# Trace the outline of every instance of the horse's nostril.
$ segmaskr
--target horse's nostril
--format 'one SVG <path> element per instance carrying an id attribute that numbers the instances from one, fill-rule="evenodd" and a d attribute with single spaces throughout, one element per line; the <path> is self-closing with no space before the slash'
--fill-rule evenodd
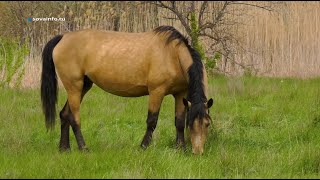
<path id="1" fill-rule="evenodd" d="M 197 148 L 193 148 L 192 151 L 193 154 L 198 155 L 202 155 L 203 153 L 203 149 Z"/>
<path id="2" fill-rule="evenodd" d="M 192 149 L 192 153 L 196 155 L 201 155 L 203 152 L 203 150 L 196 148 L 194 149 Z"/>
<path id="3" fill-rule="evenodd" d="M 199 154 L 200 155 L 204 154 L 203 153 L 203 150 L 201 150 Z"/>

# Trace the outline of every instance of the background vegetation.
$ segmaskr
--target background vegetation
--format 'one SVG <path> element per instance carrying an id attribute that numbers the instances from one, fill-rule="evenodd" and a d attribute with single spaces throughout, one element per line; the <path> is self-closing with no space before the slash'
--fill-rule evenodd
<path id="1" fill-rule="evenodd" d="M 55 35 L 87 28 L 128 32 L 140 32 L 149 31 L 160 25 L 172 25 L 188 37 L 194 46 L 200 51 L 209 73 L 222 73 L 228 75 L 236 75 L 249 74 L 261 76 L 309 78 L 319 76 L 319 59 L 319 17 L 320 2 L 266 2 L 218 1 L 214 2 L 200 1 L 177 2 L 173 1 L 158 1 L 146 2 L 142 1 L 84 2 L 58 2 L 54 1 L 48 2 L 35 2 L 31 1 L 9 2 L 0 2 L 0 39 L 17 38 L 20 46 L 27 46 L 29 51 L 21 65 L 26 70 L 22 80 L 22 87 L 32 87 L 39 86 L 40 64 L 40 57 L 42 49 L 46 43 Z M 66 22 L 27 22 L 28 17 L 64 17 Z"/>

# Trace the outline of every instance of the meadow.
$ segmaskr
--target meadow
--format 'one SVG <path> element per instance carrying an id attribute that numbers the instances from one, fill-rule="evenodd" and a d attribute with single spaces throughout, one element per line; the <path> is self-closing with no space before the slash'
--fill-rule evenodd
<path id="1" fill-rule="evenodd" d="M 130 98 L 119 97 L 107 93 L 95 86 L 85 97 L 81 106 L 81 123 L 83 135 L 90 152 L 86 153 L 79 152 L 73 133 L 70 130 L 71 152 L 61 154 L 58 150 L 60 134 L 60 121 L 57 117 L 55 129 L 51 132 L 46 130 L 40 102 L 40 89 L 0 89 L 0 178 L 320 178 L 320 95 L 320 78 L 307 80 L 284 78 L 240 77 L 217 76 L 209 79 L 209 94 L 214 100 L 214 104 L 210 112 L 213 121 L 203 156 L 192 155 L 189 140 L 186 151 L 175 149 L 174 100 L 172 96 L 167 96 L 162 103 L 157 127 L 154 133 L 152 143 L 148 149 L 142 150 L 139 146 L 146 129 L 147 103 L 148 97 Z M 66 100 L 66 94 L 64 89 L 60 87 L 58 103 L 58 110 L 62 108 Z"/>

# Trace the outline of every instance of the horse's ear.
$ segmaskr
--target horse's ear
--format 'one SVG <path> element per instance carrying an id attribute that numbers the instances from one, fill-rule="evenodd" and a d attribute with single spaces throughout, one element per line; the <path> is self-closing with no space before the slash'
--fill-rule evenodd
<path id="1" fill-rule="evenodd" d="M 186 108 L 190 108 L 191 107 L 191 103 L 187 100 L 184 98 L 183 99 L 183 104 L 184 104 Z"/>
<path id="2" fill-rule="evenodd" d="M 213 99 L 211 97 L 206 104 L 206 107 L 209 109 L 213 104 Z"/>

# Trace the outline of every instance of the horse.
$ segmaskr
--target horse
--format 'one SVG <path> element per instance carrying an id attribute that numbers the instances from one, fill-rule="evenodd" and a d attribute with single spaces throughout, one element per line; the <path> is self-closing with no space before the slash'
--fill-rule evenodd
<path id="1" fill-rule="evenodd" d="M 70 151 L 69 130 L 71 126 L 77 142 L 79 150 L 86 151 L 88 150 L 82 134 L 79 114 L 81 102 L 94 83 L 103 90 L 114 95 L 125 97 L 138 97 L 148 95 L 148 110 L 146 124 L 146 131 L 140 145 L 142 149 L 146 149 L 151 142 L 152 135 L 157 125 L 160 107 L 164 96 L 172 94 L 175 100 L 176 147 L 186 149 L 184 131 L 188 128 L 193 154 L 202 154 L 208 133 L 208 129 L 212 121 L 208 111 L 213 103 L 212 98 L 208 100 L 208 87 L 207 74 L 199 54 L 189 43 L 186 37 L 172 26 L 159 26 L 151 31 L 136 33 L 119 32 L 102 30 L 86 29 L 54 36 L 45 46 L 42 53 L 41 96 L 42 108 L 45 118 L 45 123 L 47 130 L 51 130 L 55 127 L 57 95 L 58 91 L 57 80 L 58 75 L 67 93 L 67 100 L 59 115 L 61 120 L 61 133 L 59 145 L 59 151 Z"/>

